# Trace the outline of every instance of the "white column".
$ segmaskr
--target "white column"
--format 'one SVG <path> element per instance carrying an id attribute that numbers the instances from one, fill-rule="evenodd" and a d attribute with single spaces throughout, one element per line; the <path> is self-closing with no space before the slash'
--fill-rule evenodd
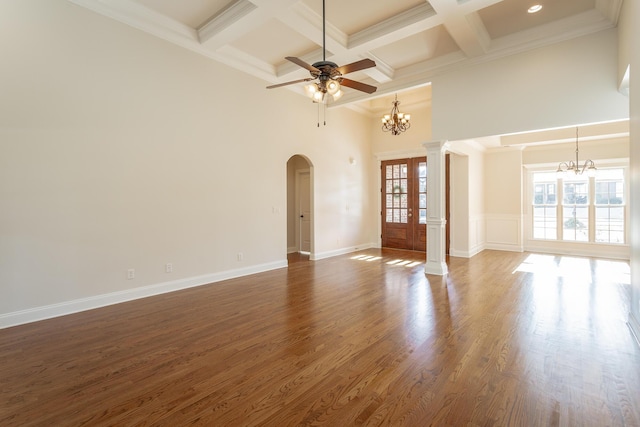
<path id="1" fill-rule="evenodd" d="M 445 156 L 448 146 L 447 141 L 437 141 L 435 142 L 426 142 L 422 144 L 427 149 L 427 217 L 426 221 L 427 233 L 427 240 L 425 274 L 445 275 L 449 272 L 446 262 L 446 253 L 445 230 L 446 223 L 445 208 Z"/>

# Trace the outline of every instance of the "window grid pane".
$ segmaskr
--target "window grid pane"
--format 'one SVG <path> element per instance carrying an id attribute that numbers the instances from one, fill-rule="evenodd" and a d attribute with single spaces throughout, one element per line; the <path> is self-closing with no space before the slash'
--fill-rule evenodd
<path id="1" fill-rule="evenodd" d="M 588 188 L 588 181 L 579 181 L 569 182 L 565 181 L 563 188 L 564 193 L 563 198 L 563 205 L 586 205 L 589 203 L 588 196 L 589 193 Z"/>
<path id="2" fill-rule="evenodd" d="M 588 207 L 574 206 L 565 206 L 563 209 L 563 240 L 574 241 L 589 241 L 589 230 L 588 226 L 589 222 L 588 213 Z"/>

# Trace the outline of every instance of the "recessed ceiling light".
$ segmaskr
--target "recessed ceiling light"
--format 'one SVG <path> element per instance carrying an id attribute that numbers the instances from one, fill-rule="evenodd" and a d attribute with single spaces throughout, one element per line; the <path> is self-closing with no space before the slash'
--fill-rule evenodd
<path id="1" fill-rule="evenodd" d="M 528 13 L 533 14 L 531 13 L 535 13 L 541 10 L 543 5 L 537 4 L 528 8 Z"/>

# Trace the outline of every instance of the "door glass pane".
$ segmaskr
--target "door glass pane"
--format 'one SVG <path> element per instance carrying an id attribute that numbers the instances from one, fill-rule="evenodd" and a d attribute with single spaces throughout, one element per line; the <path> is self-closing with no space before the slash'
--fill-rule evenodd
<path id="1" fill-rule="evenodd" d="M 426 182 L 426 177 L 422 177 L 420 178 L 419 179 L 419 192 L 424 193 L 426 193 L 426 186 L 427 180 Z"/>
<path id="2" fill-rule="evenodd" d="M 418 222 L 420 224 L 426 224 L 427 208 L 427 163 L 425 162 L 419 162 L 418 167 L 418 208 L 418 215 L 419 213 Z"/>
<path id="3" fill-rule="evenodd" d="M 401 173 L 400 177 L 403 178 L 407 178 L 407 173 L 408 165 L 406 164 L 402 164 L 400 168 L 401 169 Z"/>
<path id="4" fill-rule="evenodd" d="M 407 223 L 407 218 L 408 220 L 407 213 L 407 209 L 400 209 L 400 213 L 401 217 L 400 222 L 403 223 Z"/>
<path id="5" fill-rule="evenodd" d="M 419 209 L 419 223 L 422 224 L 426 224 L 426 219 L 427 213 L 426 209 Z"/>
<path id="6" fill-rule="evenodd" d="M 410 201 L 407 193 L 408 187 L 407 177 L 408 173 L 408 164 L 385 165 L 385 177 L 384 181 L 385 193 L 384 198 L 386 210 L 385 217 L 386 222 L 393 223 L 398 223 L 407 222 L 409 205 Z M 400 210 L 405 209 L 404 215 Z"/>

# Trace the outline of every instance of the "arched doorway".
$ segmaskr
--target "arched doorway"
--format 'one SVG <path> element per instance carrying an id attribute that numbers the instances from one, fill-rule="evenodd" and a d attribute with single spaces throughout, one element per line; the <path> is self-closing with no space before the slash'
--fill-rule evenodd
<path id="1" fill-rule="evenodd" d="M 313 167 L 310 161 L 305 156 L 299 155 L 293 155 L 287 162 L 287 254 L 300 254 L 313 260 L 314 244 L 313 191 Z"/>

